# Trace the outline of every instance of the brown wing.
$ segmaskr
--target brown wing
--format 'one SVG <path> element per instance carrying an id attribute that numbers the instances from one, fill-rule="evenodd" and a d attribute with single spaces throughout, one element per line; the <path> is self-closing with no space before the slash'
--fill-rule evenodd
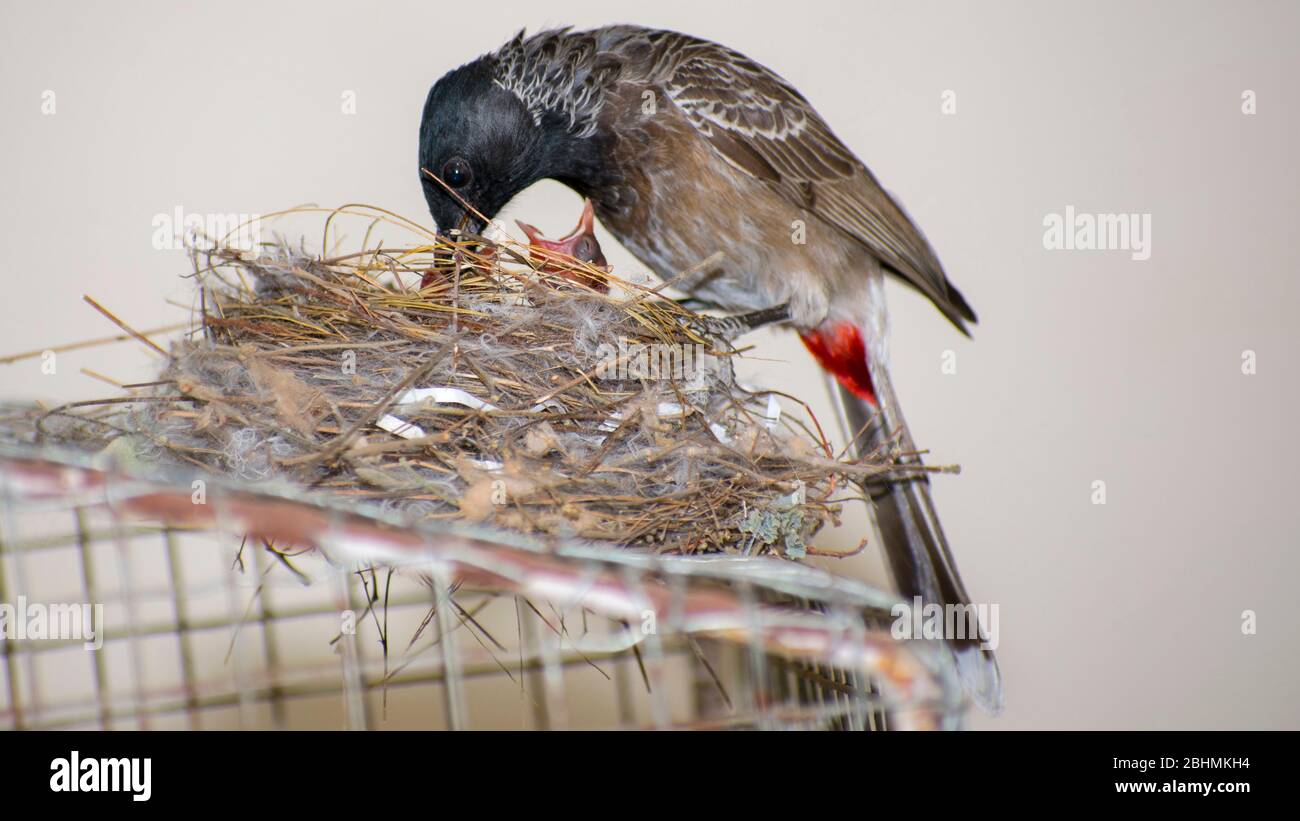
<path id="1" fill-rule="evenodd" d="M 672 34 L 657 44 L 675 59 L 663 60 L 663 90 L 701 135 L 732 165 L 770 184 L 796 206 L 808 210 L 863 244 L 886 266 L 927 296 L 965 334 L 963 320 L 976 321 L 974 312 L 948 280 L 938 260 L 918 228 L 869 171 L 835 135 L 807 101 L 792 86 L 771 71 L 725 46 Z"/>

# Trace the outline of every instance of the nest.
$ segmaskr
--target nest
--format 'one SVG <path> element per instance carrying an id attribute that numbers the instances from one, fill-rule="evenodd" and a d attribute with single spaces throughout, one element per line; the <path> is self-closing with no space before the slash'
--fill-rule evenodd
<path id="1" fill-rule="evenodd" d="M 574 259 L 539 259 L 524 246 L 467 238 L 462 242 L 430 238 L 413 248 L 368 250 L 327 258 L 281 244 L 252 253 L 223 248 L 196 255 L 197 308 L 192 333 L 172 344 L 158 381 L 111 400 L 79 403 L 32 416 L 32 439 L 81 444 L 128 468 L 181 463 L 249 482 L 282 481 L 361 503 L 399 509 L 410 517 L 478 522 L 516 530 L 682 553 L 719 552 L 805 554 L 814 533 L 837 517 L 841 500 L 859 493 L 853 479 L 899 470 L 890 458 L 854 463 L 836 458 L 811 413 L 781 413 L 775 394 L 749 391 L 736 383 L 731 362 L 738 353 L 707 320 L 649 290 L 625 283 L 611 296 L 587 285 L 606 274 Z"/>

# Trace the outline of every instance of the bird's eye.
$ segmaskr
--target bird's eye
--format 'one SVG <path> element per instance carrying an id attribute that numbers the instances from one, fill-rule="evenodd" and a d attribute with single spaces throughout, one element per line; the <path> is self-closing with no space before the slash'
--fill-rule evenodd
<path id="1" fill-rule="evenodd" d="M 573 247 L 573 254 L 574 258 L 584 262 L 594 262 L 597 252 L 594 241 L 589 237 L 581 237 Z"/>
<path id="2" fill-rule="evenodd" d="M 450 187 L 456 189 L 462 188 L 469 184 L 473 175 L 469 163 L 461 157 L 453 157 L 446 162 L 442 169 L 442 179 Z"/>

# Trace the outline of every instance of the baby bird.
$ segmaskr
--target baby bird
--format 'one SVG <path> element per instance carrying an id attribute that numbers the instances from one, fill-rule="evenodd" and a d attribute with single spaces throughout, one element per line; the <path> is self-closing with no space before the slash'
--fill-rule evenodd
<path id="1" fill-rule="evenodd" d="M 536 227 L 518 220 L 516 222 L 528 237 L 531 258 L 539 262 L 539 270 L 558 275 L 570 281 L 587 286 L 601 293 L 609 293 L 609 282 L 604 276 L 589 272 L 577 271 L 558 264 L 562 258 L 567 257 L 589 264 L 594 268 L 608 271 L 609 267 L 594 233 L 594 212 L 591 200 L 586 199 L 577 227 L 563 238 L 556 240 L 545 239 Z"/>

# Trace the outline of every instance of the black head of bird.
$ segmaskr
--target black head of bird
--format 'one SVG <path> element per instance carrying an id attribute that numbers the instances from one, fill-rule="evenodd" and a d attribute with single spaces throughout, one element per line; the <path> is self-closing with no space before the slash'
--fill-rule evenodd
<path id="1" fill-rule="evenodd" d="M 611 75 L 599 65 L 566 59 L 564 54 L 537 54 L 536 39 L 525 41 L 522 32 L 502 48 L 447 73 L 430 89 L 421 118 L 419 150 L 420 171 L 426 201 L 440 232 L 462 227 L 477 233 L 484 227 L 483 216 L 490 220 L 518 193 L 542 178 L 556 179 L 585 195 L 600 191 L 610 173 L 603 157 L 607 137 L 598 132 L 596 119 L 601 103 L 601 87 Z"/>
<path id="2" fill-rule="evenodd" d="M 419 157 L 423 188 L 428 206 L 440 233 L 461 227 L 476 233 L 484 229 L 484 222 L 473 211 L 490 218 L 519 190 L 539 179 L 540 157 L 544 140 L 519 99 L 492 83 L 492 69 L 488 58 L 481 58 L 448 73 L 433 86 L 426 100 L 421 123 Z"/>

